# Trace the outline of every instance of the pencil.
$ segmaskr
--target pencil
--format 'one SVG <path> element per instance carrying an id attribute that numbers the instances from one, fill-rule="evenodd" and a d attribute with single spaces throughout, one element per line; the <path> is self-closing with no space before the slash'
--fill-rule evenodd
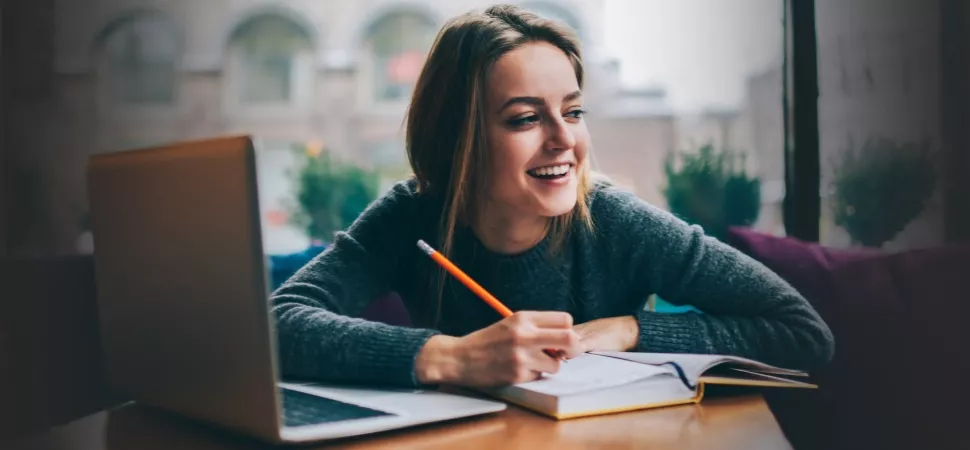
<path id="1" fill-rule="evenodd" d="M 480 298 L 504 317 L 512 316 L 513 312 L 490 293 L 466 274 L 443 255 L 435 250 L 423 240 L 418 240 L 417 245 L 420 249 L 461 282 Z M 551 357 L 565 361 L 561 356 L 560 352 L 550 349 L 545 349 L 544 352 Z"/>

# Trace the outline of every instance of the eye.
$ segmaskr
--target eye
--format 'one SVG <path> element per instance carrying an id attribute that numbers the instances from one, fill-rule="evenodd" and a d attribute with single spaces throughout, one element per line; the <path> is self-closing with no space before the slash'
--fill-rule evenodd
<path id="1" fill-rule="evenodd" d="M 572 110 L 571 110 L 566 113 L 567 117 L 576 119 L 580 119 L 585 115 L 589 112 L 588 111 L 584 109 L 580 108 Z"/>
<path id="2" fill-rule="evenodd" d="M 532 114 L 527 116 L 515 118 L 511 119 L 506 122 L 513 127 L 521 127 L 537 122 L 540 118 L 536 115 Z"/>

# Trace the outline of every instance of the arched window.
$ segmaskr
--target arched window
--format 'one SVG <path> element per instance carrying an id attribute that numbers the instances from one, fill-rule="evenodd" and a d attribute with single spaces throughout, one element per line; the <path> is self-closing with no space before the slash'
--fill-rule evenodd
<path id="1" fill-rule="evenodd" d="M 235 103 L 273 105 L 297 103 L 310 100 L 312 90 L 314 69 L 313 60 L 313 44 L 309 33 L 305 28 L 286 17 L 276 14 L 262 14 L 247 20 L 239 25 L 230 36 L 229 49 L 231 86 L 229 95 L 235 99 Z"/>
<path id="2" fill-rule="evenodd" d="M 174 102 L 176 95 L 176 69 L 179 50 L 179 40 L 175 26 L 169 19 L 155 14 L 146 14 L 127 17 L 111 24 L 101 33 L 98 44 L 101 86 L 112 103 L 121 104 L 164 104 Z"/>
<path id="3" fill-rule="evenodd" d="M 407 100 L 418 77 L 436 33 L 436 25 L 431 19 L 420 13 L 403 11 L 387 14 L 376 21 L 368 28 L 364 47 L 366 80 L 369 84 L 367 96 L 379 102 L 394 102 Z"/>
<path id="4" fill-rule="evenodd" d="M 574 13 L 565 7 L 548 1 L 528 1 L 522 3 L 521 7 L 537 15 L 546 19 L 562 22 L 572 28 L 578 35 L 582 36 L 583 29 L 580 21 Z"/>

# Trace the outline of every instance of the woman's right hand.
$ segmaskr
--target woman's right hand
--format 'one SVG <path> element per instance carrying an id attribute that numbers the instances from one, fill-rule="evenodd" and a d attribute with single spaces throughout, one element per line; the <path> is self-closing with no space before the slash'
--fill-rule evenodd
<path id="1" fill-rule="evenodd" d="M 572 328 L 572 316 L 564 312 L 521 311 L 514 314 L 488 327 L 459 338 L 442 335 L 435 336 L 428 340 L 415 361 L 415 371 L 418 381 L 425 384 L 447 384 L 484 387 L 519 383 L 536 379 L 543 373 L 555 373 L 559 370 L 560 362 L 542 351 L 546 349 L 559 350 L 564 358 L 571 358 L 580 353 L 580 337 Z"/>

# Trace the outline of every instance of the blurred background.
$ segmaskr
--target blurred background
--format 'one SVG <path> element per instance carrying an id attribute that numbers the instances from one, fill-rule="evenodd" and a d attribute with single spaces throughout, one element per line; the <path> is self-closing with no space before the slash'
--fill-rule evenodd
<path id="1" fill-rule="evenodd" d="M 29 80 L 36 94 L 13 119 L 30 135 L 14 136 L 33 150 L 9 154 L 7 253 L 16 257 L 91 252 L 93 248 L 86 218 L 84 167 L 88 155 L 232 133 L 252 133 L 259 141 L 262 214 L 267 252 L 276 255 L 298 252 L 324 242 L 392 183 L 408 176 L 402 123 L 411 90 L 435 34 L 449 17 L 492 3 L 478 0 L 452 0 L 335 2 L 304 0 L 156 0 L 85 2 L 58 0 L 47 3 L 53 10 L 50 37 L 42 26 L 36 33 L 39 41 L 21 43 L 52 50 L 50 78 Z M 785 235 L 783 216 L 785 131 L 784 118 L 785 25 L 782 0 L 573 0 L 517 2 L 540 15 L 566 23 L 582 37 L 589 80 L 586 97 L 597 168 L 650 202 L 669 209 L 720 237 L 729 225 L 751 226 L 766 233 Z M 933 114 L 914 120 L 866 120 L 871 111 L 913 107 L 911 101 L 938 102 L 939 96 L 919 90 L 932 85 L 939 59 L 933 39 L 918 29 L 932 25 L 932 17 L 877 17 L 878 5 L 860 0 L 855 11 L 820 0 L 818 7 L 822 187 L 821 242 L 832 245 L 930 245 L 941 224 L 930 162 L 920 161 L 924 146 L 938 146 L 939 120 Z M 912 206 L 889 219 L 882 203 L 842 205 L 855 197 L 874 195 L 873 183 L 896 178 L 904 167 L 913 170 Z M 885 223 L 886 230 L 870 229 L 872 223 Z M 845 217 L 851 209 L 862 221 Z"/>
<path id="2" fill-rule="evenodd" d="M 2 253 L 13 258 L 92 254 L 95 244 L 88 223 L 84 170 L 88 155 L 236 133 L 252 134 L 257 141 L 262 226 L 275 285 L 325 247 L 335 231 L 346 228 L 370 201 L 410 174 L 404 146 L 403 119 L 410 95 L 435 34 L 449 17 L 494 3 L 480 0 L 362 0 L 351 2 L 304 0 L 104 0 L 97 2 L 51 0 L 14 9 L 38 19 L 29 27 L 12 21 L 14 41 L 5 43 L 18 56 L 12 95 L 18 113 L 8 116 L 7 139 L 17 144 L 5 152 L 6 195 L 0 195 Z M 595 168 L 643 198 L 724 239 L 732 226 L 785 237 L 786 157 L 794 147 L 792 57 L 784 0 L 529 0 L 514 3 L 573 28 L 581 38 L 588 77 L 585 95 Z M 818 242 L 829 247 L 878 247 L 893 250 L 934 246 L 944 240 L 940 145 L 940 41 L 932 31 L 940 19 L 933 7 L 902 11 L 903 2 L 821 0 L 816 3 L 819 169 L 800 168 L 819 180 Z"/>

